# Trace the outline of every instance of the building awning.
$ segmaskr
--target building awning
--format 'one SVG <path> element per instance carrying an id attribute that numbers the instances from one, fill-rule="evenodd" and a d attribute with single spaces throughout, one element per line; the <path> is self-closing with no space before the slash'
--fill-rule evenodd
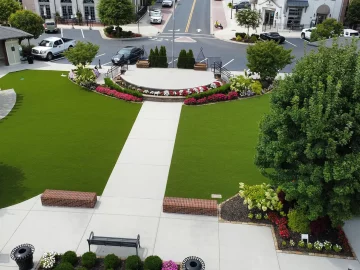
<path id="1" fill-rule="evenodd" d="M 328 5 L 324 4 L 320 6 L 319 6 L 317 10 L 317 14 L 321 14 L 328 15 L 330 13 L 330 9 Z"/>
<path id="2" fill-rule="evenodd" d="M 15 28 L 3 26 L 0 26 L 0 40 L 5 40 L 21 38 L 31 38 L 34 36 L 30 34 L 21 30 Z"/>
<path id="3" fill-rule="evenodd" d="M 287 2 L 287 6 L 290 7 L 308 7 L 309 5 L 308 0 L 288 0 Z"/>

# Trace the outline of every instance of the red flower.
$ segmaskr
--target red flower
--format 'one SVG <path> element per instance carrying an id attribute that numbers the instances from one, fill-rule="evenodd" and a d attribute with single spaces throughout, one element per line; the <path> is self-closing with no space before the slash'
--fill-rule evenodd
<path id="1" fill-rule="evenodd" d="M 236 91 L 232 91 L 228 93 L 228 100 L 231 100 L 239 98 L 238 97 L 238 93 Z"/>
<path id="2" fill-rule="evenodd" d="M 275 222 L 276 225 L 280 227 L 282 225 L 286 225 L 288 221 L 287 221 L 286 217 L 280 217 L 282 218 L 278 218 Z"/>
<path id="3" fill-rule="evenodd" d="M 193 105 L 197 104 L 197 100 L 194 98 L 187 98 L 186 100 L 185 98 L 184 104 L 187 105 Z"/>
<path id="4" fill-rule="evenodd" d="M 286 227 L 285 225 L 285 229 L 281 230 L 279 230 L 279 234 L 281 238 L 286 239 L 287 239 L 291 236 L 290 235 L 289 231 Z"/>

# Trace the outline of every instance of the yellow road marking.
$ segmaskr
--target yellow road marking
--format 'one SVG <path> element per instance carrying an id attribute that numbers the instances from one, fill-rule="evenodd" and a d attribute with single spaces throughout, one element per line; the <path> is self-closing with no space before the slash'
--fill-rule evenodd
<path id="1" fill-rule="evenodd" d="M 186 29 L 185 27 L 185 32 L 188 32 L 191 21 L 193 14 L 196 2 L 196 0 L 194 0 L 191 10 L 187 24 Z"/>

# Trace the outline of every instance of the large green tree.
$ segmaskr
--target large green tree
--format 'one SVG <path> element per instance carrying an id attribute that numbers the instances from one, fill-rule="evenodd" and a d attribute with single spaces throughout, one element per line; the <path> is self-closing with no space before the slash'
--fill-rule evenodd
<path id="1" fill-rule="evenodd" d="M 8 22 L 8 20 L 11 14 L 17 12 L 15 11 L 21 10 L 21 5 L 18 1 L 14 0 L 0 0 L 0 11 L 1 9 L 0 16 L 0 23 L 4 23 Z"/>
<path id="2" fill-rule="evenodd" d="M 263 42 L 258 42 L 252 46 L 248 46 L 247 51 L 247 59 L 248 61 L 247 66 L 251 71 L 259 74 L 261 79 L 270 81 L 274 80 L 279 70 L 283 69 L 287 65 L 291 63 L 294 57 L 291 54 L 291 49 L 286 49 L 282 46 L 273 41 L 265 41 Z"/>
<path id="3" fill-rule="evenodd" d="M 78 41 L 75 46 L 71 49 L 67 51 L 64 52 L 64 56 L 74 65 L 76 66 L 80 64 L 84 65 L 84 66 L 91 63 L 95 57 L 98 52 L 99 48 L 99 46 L 91 43 L 89 42 L 85 43 L 85 42 Z"/>
<path id="4" fill-rule="evenodd" d="M 332 48 L 321 46 L 317 53 L 312 52 L 301 59 L 293 70 L 292 75 L 287 77 L 276 86 L 271 96 L 270 111 L 262 120 L 260 124 L 260 133 L 255 163 L 271 181 L 273 185 L 279 186 L 285 191 L 287 200 L 296 200 L 297 208 L 305 213 L 309 220 L 315 220 L 319 217 L 327 216 L 331 218 L 333 226 L 338 225 L 360 212 L 360 58 L 356 44 L 340 47 L 334 43 Z"/>
<path id="5" fill-rule="evenodd" d="M 113 25 L 117 26 L 118 33 L 120 30 L 119 26 L 127 24 L 133 22 L 135 17 L 134 6 L 131 1 L 127 0 L 100 0 L 100 1 L 97 7 L 99 12 L 99 16 L 101 20 L 101 22 L 107 25 Z"/>
<path id="6" fill-rule="evenodd" d="M 31 11 L 27 10 L 21 10 L 14 13 L 10 15 L 9 22 L 13 28 L 14 27 L 29 33 L 33 35 L 36 40 L 44 31 L 43 23 L 44 23 L 43 19 L 38 15 Z"/>
<path id="7" fill-rule="evenodd" d="M 356 26 L 356 25 L 360 24 L 360 0 L 353 0 L 351 1 L 346 14 L 346 19 L 345 21 L 352 26 Z"/>
<path id="8" fill-rule="evenodd" d="M 342 23 L 333 18 L 329 18 L 325 20 L 322 23 L 317 25 L 315 29 L 311 32 L 311 41 L 316 41 L 333 37 L 336 37 L 343 33 L 343 27 Z"/>
<path id="9" fill-rule="evenodd" d="M 259 27 L 261 20 L 261 16 L 259 12 L 255 10 L 245 9 L 241 9 L 235 14 L 238 25 L 243 26 L 247 28 L 247 33 L 249 36 L 249 29 L 251 28 L 255 29 L 258 27 Z"/>

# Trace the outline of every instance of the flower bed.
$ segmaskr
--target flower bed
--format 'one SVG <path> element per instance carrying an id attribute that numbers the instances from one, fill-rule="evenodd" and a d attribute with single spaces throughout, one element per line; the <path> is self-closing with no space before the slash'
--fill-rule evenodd
<path id="1" fill-rule="evenodd" d="M 103 86 L 99 86 L 94 90 L 97 92 L 106 95 L 110 96 L 127 101 L 136 102 L 142 102 L 143 99 L 140 97 L 136 97 L 132 95 L 120 92 L 116 91 L 118 90 L 113 90 L 109 88 Z"/>
<path id="2" fill-rule="evenodd" d="M 256 34 L 251 34 L 253 35 L 249 36 L 245 33 L 244 32 L 240 33 L 236 32 L 238 33 L 235 33 L 235 37 L 230 39 L 233 41 L 244 43 L 248 43 L 253 44 L 260 40 L 260 36 Z"/>
<path id="3" fill-rule="evenodd" d="M 327 219 L 323 218 L 312 222 L 308 222 L 308 232 L 309 242 L 307 243 L 301 239 L 301 233 L 297 232 L 291 230 L 289 224 L 293 221 L 290 219 L 291 211 L 291 207 L 289 213 L 285 213 L 284 202 L 282 196 L 282 191 L 277 193 L 267 184 L 244 187 L 241 183 L 239 194 L 221 204 L 221 210 L 220 215 L 223 220 L 235 222 L 254 223 L 269 225 L 273 225 L 274 229 L 274 236 L 278 249 L 293 252 L 313 253 L 329 255 L 336 255 L 342 257 L 354 257 L 351 248 L 344 232 L 341 227 L 333 228 L 329 224 Z M 293 204 L 289 204 L 293 207 Z"/>
<path id="4" fill-rule="evenodd" d="M 125 259 L 122 259 L 113 254 L 109 254 L 104 257 L 97 257 L 95 253 L 91 252 L 86 252 L 80 258 L 74 251 L 68 251 L 63 254 L 59 254 L 55 252 L 45 252 L 40 261 L 37 269 L 42 270 L 48 269 L 63 270 L 106 270 L 110 269 L 117 270 L 136 270 L 140 269 L 157 270 L 180 270 L 180 265 L 172 261 L 162 261 L 160 257 L 156 256 L 149 256 L 142 262 L 139 256 L 133 255 Z"/>
<path id="5" fill-rule="evenodd" d="M 120 87 L 129 89 L 135 91 L 137 91 L 143 94 L 157 96 L 187 96 L 193 94 L 205 92 L 219 87 L 223 85 L 224 84 L 220 81 L 214 81 L 214 82 L 210 84 L 192 88 L 184 89 L 173 90 L 169 89 L 163 90 L 165 89 L 154 89 L 142 87 L 140 87 L 136 85 L 131 84 L 126 81 L 120 76 L 117 81 L 117 82 Z"/>

